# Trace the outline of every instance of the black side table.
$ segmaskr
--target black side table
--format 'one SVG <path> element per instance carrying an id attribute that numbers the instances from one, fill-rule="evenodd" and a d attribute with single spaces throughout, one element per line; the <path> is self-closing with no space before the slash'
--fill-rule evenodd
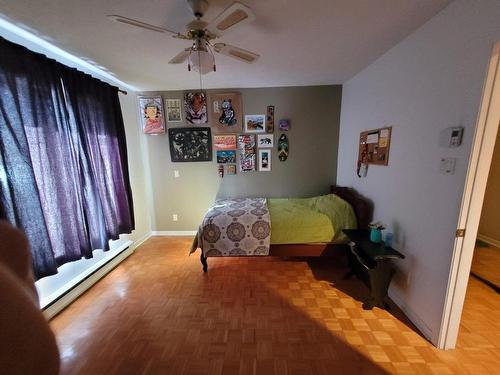
<path id="1" fill-rule="evenodd" d="M 363 304 L 364 309 L 372 309 L 373 307 L 388 308 L 388 305 L 384 302 L 394 271 L 391 262 L 392 259 L 405 259 L 404 255 L 391 247 L 385 247 L 384 242 L 377 244 L 370 241 L 370 231 L 365 229 L 356 229 L 354 230 L 342 230 L 350 240 L 349 245 L 351 249 L 347 253 L 350 269 L 345 278 L 355 275 L 367 285 L 370 290 L 370 294 Z"/>

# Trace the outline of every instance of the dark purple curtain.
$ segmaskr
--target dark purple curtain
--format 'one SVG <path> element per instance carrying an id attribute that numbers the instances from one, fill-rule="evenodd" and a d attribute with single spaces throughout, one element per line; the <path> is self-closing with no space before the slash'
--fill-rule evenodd
<path id="1" fill-rule="evenodd" d="M 57 273 L 57 267 L 67 262 L 92 257 L 92 249 L 107 249 L 109 240 L 118 238 L 120 233 L 130 233 L 134 226 L 131 189 L 129 181 L 124 129 L 117 88 L 0 38 L 0 199 L 9 220 L 25 231 L 30 241 L 35 273 L 38 278 Z"/>

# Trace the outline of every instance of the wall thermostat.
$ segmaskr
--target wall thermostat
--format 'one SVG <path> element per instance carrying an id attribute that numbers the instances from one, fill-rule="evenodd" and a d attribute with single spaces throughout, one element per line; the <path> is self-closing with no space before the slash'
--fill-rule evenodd
<path id="1" fill-rule="evenodd" d="M 455 127 L 449 129 L 449 147 L 456 147 L 460 146 L 462 142 L 463 132 L 464 128 L 462 127 Z"/>

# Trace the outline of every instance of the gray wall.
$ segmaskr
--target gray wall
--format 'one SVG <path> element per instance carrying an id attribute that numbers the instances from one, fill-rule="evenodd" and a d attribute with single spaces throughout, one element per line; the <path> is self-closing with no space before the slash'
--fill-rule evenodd
<path id="1" fill-rule="evenodd" d="M 436 344 L 440 329 L 462 194 L 482 88 L 494 42 L 500 41 L 500 2 L 491 0 L 474 1 L 456 0 L 419 29 L 345 84 L 343 93 L 338 170 L 338 184 L 351 185 L 375 202 L 374 220 L 382 220 L 394 232 L 396 245 L 408 258 L 398 263 L 399 271 L 391 284 L 390 295 L 407 313 L 414 323 Z M 390 125 L 394 126 L 388 167 L 369 166 L 367 178 L 359 179 L 355 171 L 360 131 Z M 463 146 L 453 149 L 440 146 L 440 132 L 451 126 L 464 126 Z M 456 175 L 443 175 L 438 172 L 441 157 L 456 157 Z"/>
<path id="2" fill-rule="evenodd" d="M 218 166 L 214 158 L 212 162 L 178 163 L 171 163 L 170 158 L 168 135 L 146 136 L 147 150 L 151 172 L 151 180 L 154 208 L 152 223 L 152 230 L 161 231 L 173 231 L 196 230 L 204 214 L 218 196 L 238 197 L 242 196 L 287 197 L 311 196 L 326 193 L 330 184 L 335 183 L 338 145 L 338 133 L 340 117 L 341 86 L 331 86 L 207 90 L 207 93 L 236 91 L 242 93 L 243 114 L 265 114 L 267 105 L 275 105 L 275 146 L 273 150 L 271 172 L 250 172 L 227 175 L 222 179 L 218 176 Z M 290 119 L 292 129 L 286 133 L 289 138 L 290 148 L 289 159 L 285 162 L 280 162 L 277 157 L 278 120 L 283 118 Z M 168 98 L 183 98 L 184 91 L 167 91 L 155 93 L 149 92 L 144 95 L 161 94 L 164 100 Z M 179 170 L 180 178 L 174 178 L 174 170 Z M 173 213 L 178 215 L 178 221 L 174 222 L 172 218 Z M 174 123 L 176 127 L 188 125 L 185 123 Z"/>

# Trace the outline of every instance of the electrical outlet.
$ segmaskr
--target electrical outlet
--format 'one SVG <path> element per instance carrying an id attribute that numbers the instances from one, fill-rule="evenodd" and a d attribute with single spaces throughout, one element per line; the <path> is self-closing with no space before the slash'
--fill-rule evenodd
<path id="1" fill-rule="evenodd" d="M 178 178 L 180 176 L 179 171 L 180 170 L 174 170 L 174 178 Z"/>
<path id="2" fill-rule="evenodd" d="M 172 216 L 172 220 L 174 221 L 178 221 L 178 215 L 177 214 L 173 214 Z"/>

